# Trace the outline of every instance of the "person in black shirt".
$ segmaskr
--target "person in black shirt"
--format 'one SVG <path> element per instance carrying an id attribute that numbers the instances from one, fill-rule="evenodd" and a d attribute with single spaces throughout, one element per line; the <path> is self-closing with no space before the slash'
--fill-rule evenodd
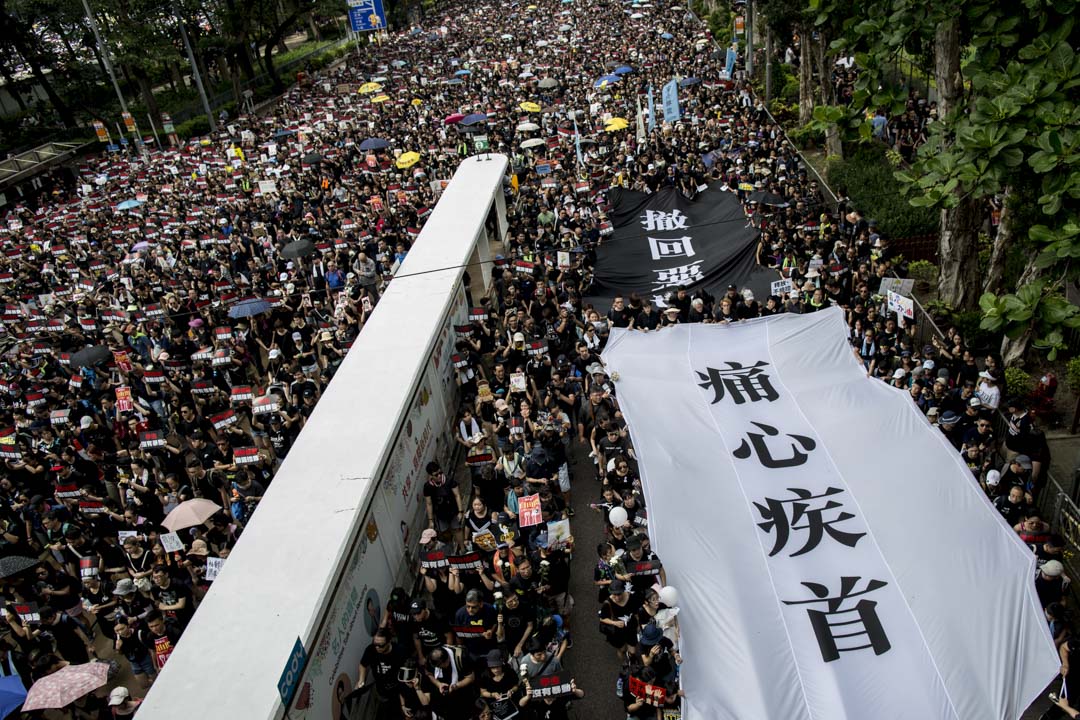
<path id="1" fill-rule="evenodd" d="M 616 296 L 613 300 L 612 306 L 607 315 L 612 327 L 621 328 L 626 328 L 630 326 L 632 319 L 631 313 L 626 309 L 624 298 L 620 296 Z"/>
<path id="2" fill-rule="evenodd" d="M 375 633 L 371 643 L 365 650 L 360 660 L 356 688 L 360 689 L 366 685 L 369 674 L 373 677 L 376 720 L 390 720 L 400 717 L 399 706 L 399 685 L 398 676 L 407 659 L 407 653 L 392 640 L 392 632 L 385 628 L 380 628 Z"/>
<path id="3" fill-rule="evenodd" d="M 656 311 L 651 300 L 646 297 L 641 300 L 642 305 L 641 310 L 633 320 L 633 328 L 645 331 L 653 330 L 660 326 L 661 318 L 660 313 Z"/>

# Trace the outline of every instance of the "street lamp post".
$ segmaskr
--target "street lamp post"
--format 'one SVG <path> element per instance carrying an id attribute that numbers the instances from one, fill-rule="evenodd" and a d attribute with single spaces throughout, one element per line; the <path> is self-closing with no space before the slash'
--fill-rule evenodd
<path id="1" fill-rule="evenodd" d="M 173 4 L 174 15 L 178 23 L 180 31 L 191 68 L 193 78 L 195 82 L 205 112 L 207 116 L 209 127 L 211 132 L 217 132 L 217 123 L 209 104 L 202 80 L 189 39 L 184 21 L 176 4 Z"/>

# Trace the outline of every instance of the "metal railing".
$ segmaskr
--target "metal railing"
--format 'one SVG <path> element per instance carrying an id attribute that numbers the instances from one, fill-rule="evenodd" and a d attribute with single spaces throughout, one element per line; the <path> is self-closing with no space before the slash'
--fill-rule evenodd
<path id="1" fill-rule="evenodd" d="M 1072 578 L 1080 577 L 1080 508 L 1051 471 L 1048 462 L 1043 468 L 1044 483 L 1034 502 L 1045 520 L 1049 521 L 1054 532 L 1060 533 L 1065 541 L 1064 561 Z M 945 340 L 944 334 L 918 300 L 913 297 L 917 347 L 929 344 L 933 336 Z M 993 431 L 996 437 L 1003 439 L 1007 436 L 1009 421 L 1000 409 L 994 412 Z M 998 448 L 999 459 L 1005 461 L 1003 441 Z"/>

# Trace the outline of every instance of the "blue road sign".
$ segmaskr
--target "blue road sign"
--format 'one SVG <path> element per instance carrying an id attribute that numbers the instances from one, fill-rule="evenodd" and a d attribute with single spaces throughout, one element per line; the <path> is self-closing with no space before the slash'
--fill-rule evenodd
<path id="1" fill-rule="evenodd" d="M 307 656 L 301 639 L 298 637 L 278 683 L 279 694 L 283 703 L 287 707 L 292 699 L 306 664 Z"/>
<path id="2" fill-rule="evenodd" d="M 386 18 L 382 0 L 350 0 L 348 13 L 351 29 L 355 32 L 361 32 L 386 29 Z"/>

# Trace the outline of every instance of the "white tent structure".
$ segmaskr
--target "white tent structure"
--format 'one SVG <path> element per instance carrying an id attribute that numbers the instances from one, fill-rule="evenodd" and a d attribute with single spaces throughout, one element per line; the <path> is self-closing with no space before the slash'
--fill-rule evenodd
<path id="1" fill-rule="evenodd" d="M 1035 590 L 1036 558 L 993 507 L 955 451 L 901 391 L 869 378 L 852 352 L 839 308 L 807 315 L 782 315 L 728 325 L 685 324 L 654 332 L 614 331 L 603 354 L 639 457 L 648 502 L 650 539 L 679 595 L 685 720 L 911 720 L 1017 719 L 1057 672 L 1058 660 Z"/>

